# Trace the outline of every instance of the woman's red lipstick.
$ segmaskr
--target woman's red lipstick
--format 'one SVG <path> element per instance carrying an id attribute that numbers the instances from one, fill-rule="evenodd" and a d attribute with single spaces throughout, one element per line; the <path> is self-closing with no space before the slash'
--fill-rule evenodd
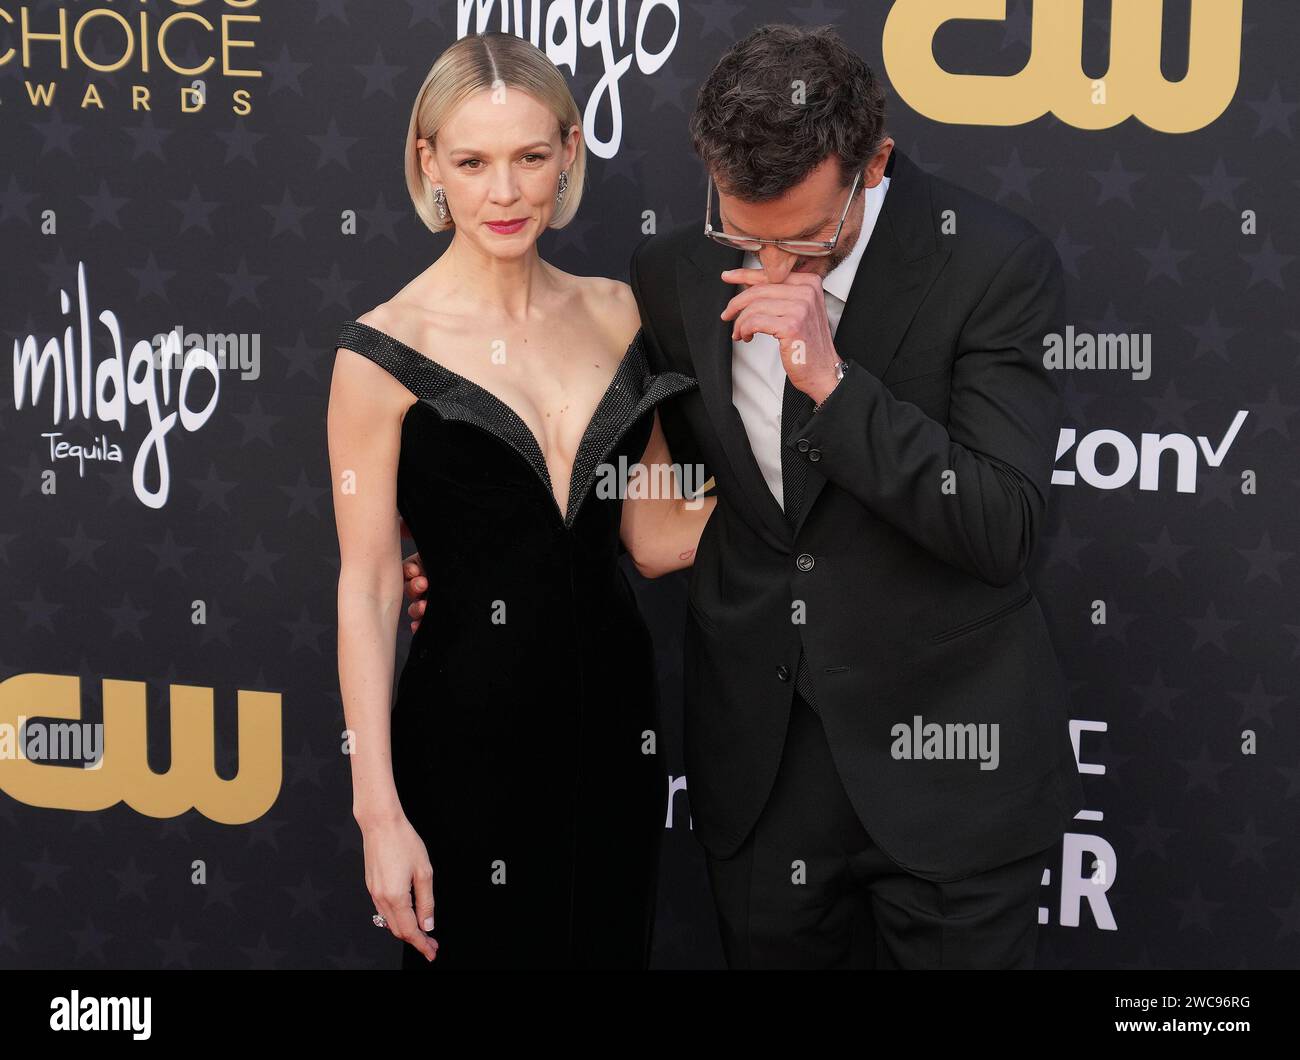
<path id="1" fill-rule="evenodd" d="M 486 222 L 488 227 L 499 234 L 512 234 L 521 230 L 527 222 L 527 218 L 521 218 L 504 221 L 492 221 Z"/>

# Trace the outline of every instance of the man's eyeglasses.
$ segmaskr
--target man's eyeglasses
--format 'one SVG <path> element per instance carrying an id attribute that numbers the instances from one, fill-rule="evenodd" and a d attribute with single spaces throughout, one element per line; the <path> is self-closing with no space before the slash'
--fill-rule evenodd
<path id="1" fill-rule="evenodd" d="M 839 236 L 858 187 L 861 176 L 861 171 L 855 177 L 842 214 L 832 238 L 827 241 L 815 241 L 791 239 L 776 239 L 742 236 L 714 230 L 711 221 L 714 183 L 710 174 L 708 181 L 704 235 L 725 246 L 746 251 L 757 252 L 763 245 L 770 245 L 792 254 L 812 257 L 829 255 L 835 250 Z"/>

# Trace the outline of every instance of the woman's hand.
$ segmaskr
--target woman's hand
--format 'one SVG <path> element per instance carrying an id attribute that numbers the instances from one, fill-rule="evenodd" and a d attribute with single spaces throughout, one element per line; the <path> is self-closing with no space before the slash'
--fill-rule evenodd
<path id="1" fill-rule="evenodd" d="M 420 929 L 432 930 L 434 925 L 434 905 L 431 864 L 423 841 L 404 815 L 398 818 L 362 825 L 366 885 L 377 912 L 383 915 L 392 934 L 417 948 L 430 961 L 437 955 L 438 943 Z M 415 891 L 415 905 L 413 910 L 411 895 Z"/>
<path id="2" fill-rule="evenodd" d="M 428 588 L 428 582 L 419 553 L 415 552 L 403 560 L 404 594 L 412 601 L 406 609 L 412 619 L 411 630 L 413 634 L 418 628 L 427 606 L 425 595 Z"/>

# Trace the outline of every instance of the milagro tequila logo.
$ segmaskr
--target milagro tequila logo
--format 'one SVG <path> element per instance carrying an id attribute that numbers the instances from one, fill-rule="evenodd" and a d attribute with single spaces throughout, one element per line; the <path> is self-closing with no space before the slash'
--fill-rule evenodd
<path id="1" fill-rule="evenodd" d="M 637 7 L 634 20 L 629 18 L 629 0 L 549 0 L 457 0 L 457 38 L 492 30 L 511 33 L 537 46 L 558 67 L 567 67 L 571 75 L 578 75 L 580 48 L 595 48 L 603 73 L 592 90 L 583 113 L 583 133 L 589 151 L 602 159 L 616 157 L 621 143 L 623 120 L 619 83 L 634 61 L 641 74 L 654 74 L 669 59 L 677 42 L 681 19 L 679 0 L 645 0 Z M 610 136 L 604 140 L 597 134 L 597 119 L 604 103 L 608 102 Z M 666 34 L 666 42 L 658 52 L 646 48 L 647 37 L 657 40 Z M 631 52 L 627 54 L 629 31 L 631 35 Z M 616 49 L 626 53 L 616 57 Z"/>
<path id="2" fill-rule="evenodd" d="M 166 437 L 177 425 L 193 434 L 213 416 L 220 393 L 219 360 L 201 344 L 182 350 L 182 338 L 177 330 L 160 336 L 157 348 L 141 339 L 126 354 L 119 317 L 109 309 L 99 312 L 96 318 L 106 331 L 109 345 L 103 357 L 92 339 L 92 325 L 84 262 L 78 262 L 76 313 L 61 332 L 38 346 L 37 336 L 29 334 L 13 341 L 13 395 L 15 411 L 37 406 L 47 396 L 54 430 L 41 434 L 52 468 L 62 461 L 75 461 L 81 478 L 89 461 L 123 462 L 122 447 L 105 435 L 72 434 L 68 429 L 81 420 L 113 425 L 125 433 L 134 411 L 142 408 L 150 426 L 136 453 L 132 470 L 132 485 L 139 500 L 149 508 L 162 508 L 168 499 L 171 482 Z M 201 373 L 211 378 L 211 395 L 201 408 L 190 407 L 195 379 Z M 74 309 L 66 289 L 60 291 L 61 311 L 68 318 Z M 179 381 L 172 376 L 179 369 Z"/>

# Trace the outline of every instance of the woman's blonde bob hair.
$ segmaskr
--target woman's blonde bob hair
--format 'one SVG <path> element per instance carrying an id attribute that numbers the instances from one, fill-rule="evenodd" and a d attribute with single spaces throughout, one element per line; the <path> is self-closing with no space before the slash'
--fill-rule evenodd
<path id="1" fill-rule="evenodd" d="M 434 203 L 434 186 L 421 167 L 417 140 L 423 138 L 433 143 L 436 134 L 452 112 L 466 99 L 479 91 L 513 87 L 531 95 L 556 115 L 562 142 L 567 142 L 570 126 L 583 127 L 579 109 L 562 74 L 543 52 L 529 42 L 507 33 L 493 31 L 464 37 L 447 48 L 434 63 L 417 96 L 411 115 L 405 149 L 405 170 L 407 186 L 418 216 L 431 231 L 440 232 L 454 227 L 454 218 L 440 221 Z M 580 203 L 584 186 L 586 154 L 584 138 L 579 137 L 575 159 L 568 169 L 569 183 L 562 203 L 551 218 L 550 228 L 562 228 L 572 219 Z"/>

